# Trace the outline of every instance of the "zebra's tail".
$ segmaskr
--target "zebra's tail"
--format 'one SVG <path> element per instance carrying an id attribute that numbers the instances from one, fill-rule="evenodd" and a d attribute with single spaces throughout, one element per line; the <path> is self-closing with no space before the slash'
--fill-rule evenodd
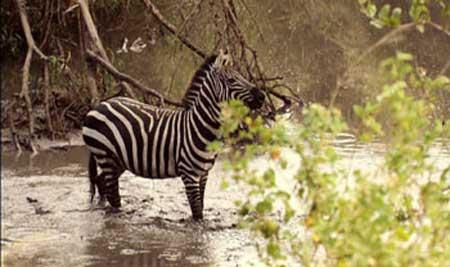
<path id="1" fill-rule="evenodd" d="M 91 152 L 89 155 L 89 158 L 88 171 L 90 182 L 90 201 L 92 204 L 96 191 L 96 184 L 97 170 L 97 166 L 95 158 Z"/>

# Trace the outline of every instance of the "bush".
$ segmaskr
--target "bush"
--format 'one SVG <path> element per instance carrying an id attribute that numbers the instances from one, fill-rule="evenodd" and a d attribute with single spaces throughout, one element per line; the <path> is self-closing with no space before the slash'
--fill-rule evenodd
<path id="1" fill-rule="evenodd" d="M 396 56 L 385 60 L 380 66 L 386 80 L 381 93 L 372 101 L 354 108 L 363 126 L 358 133 L 362 145 L 370 149 L 373 139 L 384 142 L 383 152 L 378 161 L 374 155 L 372 171 L 367 166 L 348 168 L 348 159 L 342 157 L 333 145 L 336 136 L 348 129 L 338 110 L 313 104 L 303 111 L 303 121 L 301 125 L 293 125 L 279 117 L 272 128 L 266 127 L 261 119 L 248 116 L 248 111 L 240 102 L 232 102 L 223 109 L 224 125 L 222 131 L 228 144 L 235 144 L 244 137 L 259 141 L 238 150 L 231 151 L 225 164 L 233 179 L 249 188 L 247 199 L 237 203 L 242 220 L 240 225 L 249 229 L 260 237 L 256 243 L 263 263 L 269 265 L 292 266 L 293 261 L 307 266 L 321 264 L 330 266 L 450 266 L 450 164 L 444 169 L 438 167 L 429 156 L 437 141 L 448 142 L 450 135 L 450 124 L 434 119 L 433 90 L 449 87 L 450 83 L 448 77 L 440 76 L 435 79 L 419 75 L 410 63 L 412 56 L 406 53 L 398 52 Z M 424 89 L 427 97 L 417 99 L 407 92 L 412 87 Z M 238 128 L 238 120 L 242 121 L 249 130 L 236 135 L 231 134 Z M 216 142 L 211 148 L 219 149 L 225 145 Z M 266 168 L 262 170 L 260 162 L 255 163 L 261 156 Z"/>

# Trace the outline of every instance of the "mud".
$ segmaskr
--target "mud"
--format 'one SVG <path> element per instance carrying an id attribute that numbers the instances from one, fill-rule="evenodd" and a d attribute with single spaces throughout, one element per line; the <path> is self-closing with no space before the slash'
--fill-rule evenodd
<path id="1" fill-rule="evenodd" d="M 215 168 L 208 183 L 205 216 L 204 222 L 198 223 L 192 221 L 182 182 L 178 179 L 152 180 L 134 177 L 131 173 L 125 173 L 120 180 L 120 187 L 122 198 L 122 213 L 112 214 L 102 209 L 90 209 L 85 151 L 85 147 L 74 147 L 67 150 L 55 150 L 44 151 L 33 157 L 26 152 L 17 157 L 14 153 L 2 153 L 2 263 L 6 266 L 216 266 L 235 266 L 252 260 L 256 255 L 249 233 L 236 227 L 238 219 L 233 201 L 239 198 L 239 192 L 220 189 L 220 168 Z"/>

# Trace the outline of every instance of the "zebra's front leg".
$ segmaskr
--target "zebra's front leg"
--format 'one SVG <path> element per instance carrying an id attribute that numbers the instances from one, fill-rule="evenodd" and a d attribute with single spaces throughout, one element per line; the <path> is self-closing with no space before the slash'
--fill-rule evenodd
<path id="1" fill-rule="evenodd" d="M 106 193 L 105 186 L 105 173 L 100 173 L 95 179 L 94 188 L 91 187 L 91 202 L 92 204 L 95 192 L 95 187 L 96 185 L 99 194 L 99 198 L 98 205 L 100 206 L 104 206 L 106 198 L 105 197 L 105 191 Z"/>
<path id="2" fill-rule="evenodd" d="M 191 209 L 192 215 L 194 220 L 198 221 L 203 219 L 203 208 L 201 192 L 200 187 L 200 177 L 191 176 L 185 175 L 184 174 L 181 178 L 185 186 L 185 188 L 189 204 Z"/>

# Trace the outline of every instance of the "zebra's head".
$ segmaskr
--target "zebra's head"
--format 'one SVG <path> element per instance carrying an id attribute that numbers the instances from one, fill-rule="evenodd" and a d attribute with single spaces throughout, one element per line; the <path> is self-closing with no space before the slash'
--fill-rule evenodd
<path id="1" fill-rule="evenodd" d="M 219 90 L 217 93 L 221 101 L 238 100 L 242 101 L 251 109 L 258 109 L 264 104 L 265 96 L 263 92 L 252 83 L 243 77 L 239 72 L 232 68 L 232 61 L 231 57 L 228 53 L 221 50 L 217 56 L 213 64 L 213 69 L 218 78 L 220 85 L 215 87 Z"/>

